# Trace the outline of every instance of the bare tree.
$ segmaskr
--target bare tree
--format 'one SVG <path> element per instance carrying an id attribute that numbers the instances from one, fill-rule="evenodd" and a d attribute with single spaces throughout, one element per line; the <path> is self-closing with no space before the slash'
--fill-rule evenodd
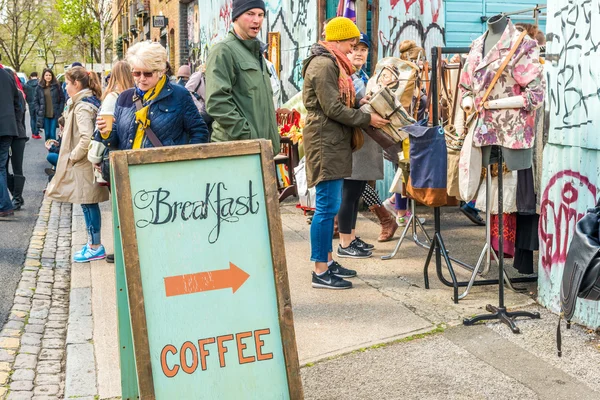
<path id="1" fill-rule="evenodd" d="M 99 28 L 100 42 L 100 46 L 99 50 L 100 54 L 100 62 L 104 69 L 104 67 L 106 60 L 106 46 L 107 38 L 111 35 L 113 21 L 112 16 L 112 10 L 113 0 L 86 0 L 86 6 L 98 24 Z"/>
<path id="2" fill-rule="evenodd" d="M 19 71 L 24 63 L 30 56 L 43 32 L 39 29 L 39 21 L 42 14 L 42 9 L 43 1 L 33 0 L 0 0 L 0 48 L 6 57 L 8 62 L 15 70 Z"/>
<path id="3" fill-rule="evenodd" d="M 46 68 L 54 68 L 60 57 L 64 55 L 63 48 L 68 46 L 69 41 L 63 33 L 58 29 L 61 21 L 61 17 L 52 4 L 52 6 L 45 8 L 44 16 L 42 18 L 40 22 L 40 28 L 42 35 L 36 47 L 37 49 L 38 57 L 43 58 Z"/>

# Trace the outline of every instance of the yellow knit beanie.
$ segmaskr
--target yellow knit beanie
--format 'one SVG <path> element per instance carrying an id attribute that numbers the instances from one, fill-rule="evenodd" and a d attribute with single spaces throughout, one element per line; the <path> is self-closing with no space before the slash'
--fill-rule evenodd
<path id="1" fill-rule="evenodd" d="M 342 41 L 354 38 L 359 38 L 361 34 L 357 26 L 349 18 L 341 17 L 336 17 L 331 20 L 325 27 L 325 40 L 330 42 L 333 41 Z"/>

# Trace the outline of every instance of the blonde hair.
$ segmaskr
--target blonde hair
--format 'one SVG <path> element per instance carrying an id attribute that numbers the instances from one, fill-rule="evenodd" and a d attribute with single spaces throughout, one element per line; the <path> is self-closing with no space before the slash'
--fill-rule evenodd
<path id="1" fill-rule="evenodd" d="M 157 42 L 147 41 L 143 41 L 134 45 L 128 49 L 126 58 L 128 63 L 132 66 L 142 66 L 151 71 L 159 71 L 164 72 L 167 67 L 167 50 L 162 45 Z"/>
<path id="2" fill-rule="evenodd" d="M 134 82 L 130 66 L 127 62 L 123 61 L 119 61 L 114 64 L 111 71 L 111 75 L 102 100 L 110 93 L 115 92 L 121 92 L 134 87 Z"/>

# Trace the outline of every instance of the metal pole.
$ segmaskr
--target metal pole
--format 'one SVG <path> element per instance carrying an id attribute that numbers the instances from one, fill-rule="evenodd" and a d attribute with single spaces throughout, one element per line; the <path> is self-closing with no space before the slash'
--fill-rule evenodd
<path id="1" fill-rule="evenodd" d="M 503 204 L 503 159 L 502 150 L 499 148 L 498 155 L 498 226 L 499 230 L 498 247 L 498 258 L 499 280 L 499 308 L 504 308 L 504 284 L 503 280 L 504 276 L 504 227 Z"/>

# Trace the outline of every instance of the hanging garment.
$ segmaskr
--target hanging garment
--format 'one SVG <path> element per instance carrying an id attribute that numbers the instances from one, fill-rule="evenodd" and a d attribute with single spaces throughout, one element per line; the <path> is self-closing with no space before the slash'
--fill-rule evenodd
<path id="1" fill-rule="evenodd" d="M 517 197 L 517 171 L 504 171 L 503 178 L 503 211 L 506 213 L 513 213 L 517 212 L 517 205 L 516 201 Z M 490 210 L 491 214 L 498 214 L 498 178 L 492 174 L 491 191 L 491 201 Z M 476 198 L 476 208 L 486 212 L 486 179 L 483 179 L 478 190 Z"/>
<path id="2" fill-rule="evenodd" d="M 520 274 L 533 274 L 534 270 L 534 251 L 539 250 L 539 238 L 538 233 L 539 215 L 535 214 L 531 215 L 527 215 L 518 213 L 516 216 L 516 237 L 515 246 L 514 267 Z"/>
<path id="3" fill-rule="evenodd" d="M 513 258 L 515 254 L 516 230 L 517 232 L 516 223 L 516 214 L 512 213 L 511 214 L 505 213 L 503 222 L 504 240 L 503 246 L 505 258 Z M 498 215 L 491 215 L 491 241 L 492 247 L 498 254 L 499 244 L 499 222 Z"/>
<path id="4" fill-rule="evenodd" d="M 474 134 L 474 142 L 476 146 L 498 145 L 512 149 L 528 149 L 534 146 L 535 115 L 533 111 L 542 105 L 545 93 L 545 81 L 542 65 L 539 61 L 539 47 L 536 40 L 526 36 L 518 47 L 500 78 L 492 90 L 489 98 L 494 100 L 517 96 L 522 96 L 524 100 L 524 107 L 520 109 L 485 109 L 481 103 L 485 92 L 502 63 L 521 34 L 509 20 L 507 26 L 499 41 L 484 57 L 483 52 L 486 33 L 475 40 L 469 53 L 461 77 L 461 88 L 463 92 L 463 98 L 470 97 L 474 98 L 475 109 L 481 110 L 481 116 Z"/>
<path id="5" fill-rule="evenodd" d="M 517 171 L 517 194 L 516 199 L 517 209 L 519 213 L 531 215 L 536 213 L 536 195 L 534 185 L 533 169 L 529 167 L 529 169 Z"/>

